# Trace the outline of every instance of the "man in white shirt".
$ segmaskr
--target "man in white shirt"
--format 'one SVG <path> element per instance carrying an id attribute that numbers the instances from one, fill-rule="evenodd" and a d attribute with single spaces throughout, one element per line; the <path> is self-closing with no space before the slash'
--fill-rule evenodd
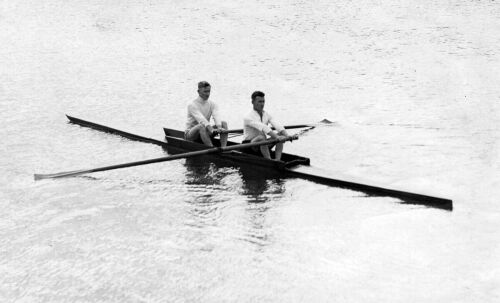
<path id="1" fill-rule="evenodd" d="M 244 117 L 244 138 L 243 143 L 263 141 L 269 139 L 268 137 L 275 139 L 284 139 L 288 134 L 284 128 L 284 127 L 274 120 L 270 114 L 264 111 L 265 99 L 265 94 L 260 91 L 255 91 L 251 96 L 253 106 L 253 110 Z M 260 152 L 266 159 L 271 159 L 270 150 L 273 146 L 263 145 L 264 146 L 254 147 L 251 149 L 255 152 Z M 281 157 L 283 149 L 283 143 L 281 142 L 276 144 L 275 153 L 275 160 L 281 160 Z M 271 125 L 276 130 L 273 130 L 268 126 Z"/>
<path id="2" fill-rule="evenodd" d="M 188 105 L 186 129 L 185 134 L 185 139 L 191 141 L 200 141 L 208 146 L 213 147 L 212 139 L 218 134 L 220 134 L 221 147 L 226 147 L 228 134 L 226 133 L 221 133 L 221 131 L 227 130 L 227 123 L 221 120 L 219 113 L 217 104 L 209 99 L 211 88 L 210 84 L 205 81 L 198 82 L 198 93 L 199 97 L 194 100 Z M 210 118 L 213 118 L 215 125 L 210 124 Z"/>

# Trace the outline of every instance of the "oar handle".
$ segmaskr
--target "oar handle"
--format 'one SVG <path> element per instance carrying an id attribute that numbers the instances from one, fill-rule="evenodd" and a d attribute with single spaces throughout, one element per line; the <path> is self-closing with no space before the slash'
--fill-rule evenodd
<path id="1" fill-rule="evenodd" d="M 238 129 L 222 130 L 214 129 L 213 132 L 217 134 L 221 134 L 238 133 L 242 133 L 245 131 L 242 129 Z M 300 127 L 284 127 L 285 129 L 298 128 Z M 272 130 L 275 130 L 275 128 L 272 128 Z M 305 127 L 309 127 L 307 126 L 302 126 Z"/>
<path id="2" fill-rule="evenodd" d="M 296 135 L 289 136 L 285 136 L 285 138 L 283 139 L 278 139 L 279 142 L 284 142 L 288 141 L 292 142 L 293 140 L 297 140 L 299 138 L 299 134 L 294 134 Z"/>

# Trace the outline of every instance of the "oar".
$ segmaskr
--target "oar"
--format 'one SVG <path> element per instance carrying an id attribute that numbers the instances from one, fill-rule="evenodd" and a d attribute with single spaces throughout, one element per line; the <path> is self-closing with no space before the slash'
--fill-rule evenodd
<path id="1" fill-rule="evenodd" d="M 184 153 L 163 157 L 145 160 L 114 165 L 96 168 L 79 170 L 48 174 L 35 174 L 34 176 L 35 180 L 54 178 L 68 177 L 80 175 L 95 172 L 104 171 L 135 166 L 168 161 L 202 155 L 217 153 L 234 150 L 242 149 L 281 142 L 290 141 L 298 139 L 297 135 L 286 137 L 283 139 L 272 139 L 264 141 L 220 147 L 215 147 L 202 150 Z"/>
<path id="2" fill-rule="evenodd" d="M 285 129 L 291 129 L 304 128 L 317 126 L 321 125 L 325 125 L 334 124 L 335 122 L 330 121 L 327 119 L 323 119 L 322 121 L 315 123 L 310 124 L 306 124 L 288 125 L 284 126 Z M 227 130 L 221 131 L 218 133 L 243 133 L 243 129 L 233 129 L 231 130 Z M 272 128 L 273 130 L 275 129 L 273 128 Z"/>

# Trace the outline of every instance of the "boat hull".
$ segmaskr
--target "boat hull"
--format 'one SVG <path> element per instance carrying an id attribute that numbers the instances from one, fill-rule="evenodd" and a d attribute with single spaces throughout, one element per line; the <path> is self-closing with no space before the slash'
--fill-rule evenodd
<path id="1" fill-rule="evenodd" d="M 284 171 L 290 167 L 294 167 L 298 165 L 309 165 L 311 159 L 286 153 L 282 153 L 282 161 L 278 161 L 266 159 L 265 158 L 239 151 L 231 151 L 233 152 L 217 154 L 217 156 L 234 162 L 243 163 L 250 165 L 254 165 Z M 180 131 L 172 129 L 164 128 L 165 138 L 169 146 L 186 151 L 206 149 L 208 147 L 203 144 L 185 140 L 184 138 L 184 133 Z M 229 141 L 226 145 L 230 146 L 239 144 L 238 143 Z M 213 139 L 214 144 L 220 146 L 220 141 L 217 139 Z"/>
<path id="2" fill-rule="evenodd" d="M 283 153 L 282 158 L 283 161 L 275 161 L 237 151 L 230 151 L 232 152 L 212 154 L 206 159 L 217 159 L 230 162 L 242 167 L 246 167 L 246 172 L 265 172 L 261 175 L 271 172 L 276 172 L 277 176 L 307 179 L 321 184 L 350 189 L 362 192 L 369 196 L 384 196 L 395 197 L 399 199 L 404 203 L 415 204 L 448 210 L 453 210 L 453 205 L 452 200 L 433 196 L 414 193 L 398 189 L 392 189 L 384 185 L 374 185 L 370 182 L 361 181 L 345 176 L 341 177 L 316 171 L 314 167 L 310 166 L 310 160 L 304 157 Z M 168 142 L 158 140 L 134 134 L 73 117 L 67 116 L 71 123 L 77 124 L 83 126 L 128 138 L 132 140 L 159 145 L 170 153 L 176 153 L 206 149 L 205 145 L 199 143 L 183 140 L 184 132 L 165 128 L 164 131 Z M 233 142 L 228 142 L 228 145 L 234 145 L 239 143 Z M 216 145 L 221 143 L 217 140 L 214 140 Z"/>

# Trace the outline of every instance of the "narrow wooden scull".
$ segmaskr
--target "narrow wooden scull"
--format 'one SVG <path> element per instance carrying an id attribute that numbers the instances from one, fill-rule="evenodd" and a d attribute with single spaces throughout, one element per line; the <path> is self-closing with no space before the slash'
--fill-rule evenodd
<path id="1" fill-rule="evenodd" d="M 269 160 L 264 158 L 236 150 L 224 153 L 216 153 L 209 156 L 223 159 L 239 165 L 248 165 L 257 166 L 267 170 L 273 170 L 279 172 L 283 177 L 302 178 L 326 185 L 356 190 L 364 193 L 370 196 L 385 196 L 398 198 L 403 203 L 415 204 L 448 210 L 453 210 L 452 200 L 433 196 L 414 193 L 403 190 L 393 189 L 363 183 L 345 178 L 340 179 L 330 174 L 315 170 L 310 165 L 310 159 L 295 155 L 284 153 L 282 155 L 282 161 Z M 155 144 L 167 148 L 173 148 L 181 152 L 202 150 L 208 148 L 203 144 L 184 140 L 184 132 L 172 129 L 164 128 L 166 142 L 134 134 L 99 124 L 87 121 L 73 117 L 67 116 L 70 122 L 83 126 L 110 133 L 122 136 L 132 140 Z M 235 142 L 228 142 L 228 146 L 240 144 Z M 218 145 L 218 140 L 214 138 L 214 143 Z"/>

